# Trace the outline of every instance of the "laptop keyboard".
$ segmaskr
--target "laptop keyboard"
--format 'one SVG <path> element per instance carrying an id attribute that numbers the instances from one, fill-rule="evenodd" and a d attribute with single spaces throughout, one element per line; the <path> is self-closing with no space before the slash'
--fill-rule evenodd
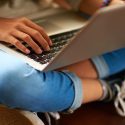
<path id="1" fill-rule="evenodd" d="M 43 54 L 37 54 L 33 51 L 32 50 L 31 48 L 26 45 L 28 49 L 29 48 L 31 51 L 31 53 L 27 55 L 25 55 L 32 59 L 42 64 L 45 64 L 51 61 L 55 55 L 61 51 L 63 47 L 65 47 L 72 38 L 77 34 L 79 30 L 74 30 L 76 31 L 72 31 L 64 33 L 63 33 L 56 35 L 50 37 L 53 43 L 54 44 L 50 47 L 50 51 L 45 51 L 41 53 Z M 9 45 L 9 48 L 13 49 L 17 51 L 20 51 L 13 46 L 14 45 Z M 22 44 L 27 44 L 25 43 L 24 43 Z"/>

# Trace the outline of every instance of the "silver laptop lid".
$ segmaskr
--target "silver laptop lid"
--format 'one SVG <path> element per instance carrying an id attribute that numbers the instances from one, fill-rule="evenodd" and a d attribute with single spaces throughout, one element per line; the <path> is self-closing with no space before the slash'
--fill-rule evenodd
<path id="1" fill-rule="evenodd" d="M 125 30 L 125 5 L 121 6 L 114 6 L 105 8 L 97 12 L 94 16 L 76 37 L 71 41 L 70 45 L 65 48 L 63 52 L 61 52 L 58 56 L 45 70 L 52 70 L 52 69 L 64 66 L 81 61 L 92 57 L 98 55 L 115 50 L 120 48 L 124 48 L 125 46 L 125 34 L 124 36 Z"/>

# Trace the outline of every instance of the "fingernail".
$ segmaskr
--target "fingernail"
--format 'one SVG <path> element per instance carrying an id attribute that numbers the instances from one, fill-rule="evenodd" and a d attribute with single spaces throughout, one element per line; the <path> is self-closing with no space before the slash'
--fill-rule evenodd
<path id="1" fill-rule="evenodd" d="M 49 51 L 50 49 L 49 45 L 48 47 L 47 45 L 46 50 Z"/>
<path id="2" fill-rule="evenodd" d="M 26 53 L 29 54 L 30 52 L 30 50 L 26 49 Z"/>
<path id="3" fill-rule="evenodd" d="M 42 50 L 40 49 L 38 49 L 38 53 L 41 54 L 42 52 Z"/>
<path id="4" fill-rule="evenodd" d="M 51 40 L 49 41 L 50 45 L 51 47 L 52 45 L 53 44 Z"/>

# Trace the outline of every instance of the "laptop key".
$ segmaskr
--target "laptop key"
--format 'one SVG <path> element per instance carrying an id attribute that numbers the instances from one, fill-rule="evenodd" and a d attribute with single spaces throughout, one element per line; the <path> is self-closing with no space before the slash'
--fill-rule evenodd
<path id="1" fill-rule="evenodd" d="M 30 54 L 26 55 L 26 54 L 23 55 L 27 56 L 32 59 L 42 64 L 45 64 L 49 62 L 54 58 L 56 54 L 60 52 L 63 47 L 65 47 L 73 36 L 77 34 L 76 33 L 79 31 L 77 30 L 78 31 L 73 31 L 59 34 L 52 36 L 51 37 L 53 44 L 53 45 L 50 50 L 51 51 L 45 51 L 41 54 L 40 55 L 35 53 L 29 45 L 25 42 L 21 41 L 21 43 L 27 47 L 31 51 Z M 10 44 L 6 45 L 6 46 L 18 52 L 23 53 L 19 50 L 14 46 Z"/>
<path id="2" fill-rule="evenodd" d="M 30 54 L 28 55 L 31 59 L 36 60 L 38 59 L 38 56 L 35 54 Z"/>

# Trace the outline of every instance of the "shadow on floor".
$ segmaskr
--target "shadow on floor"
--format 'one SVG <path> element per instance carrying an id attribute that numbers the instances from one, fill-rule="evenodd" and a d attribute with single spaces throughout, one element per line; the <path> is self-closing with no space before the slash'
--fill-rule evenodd
<path id="1" fill-rule="evenodd" d="M 62 117 L 60 121 L 60 125 L 125 125 L 125 118 L 119 116 L 116 112 L 114 107 L 112 103 L 94 103 L 90 104 L 84 105 L 73 114 L 67 115 L 62 115 Z"/>

